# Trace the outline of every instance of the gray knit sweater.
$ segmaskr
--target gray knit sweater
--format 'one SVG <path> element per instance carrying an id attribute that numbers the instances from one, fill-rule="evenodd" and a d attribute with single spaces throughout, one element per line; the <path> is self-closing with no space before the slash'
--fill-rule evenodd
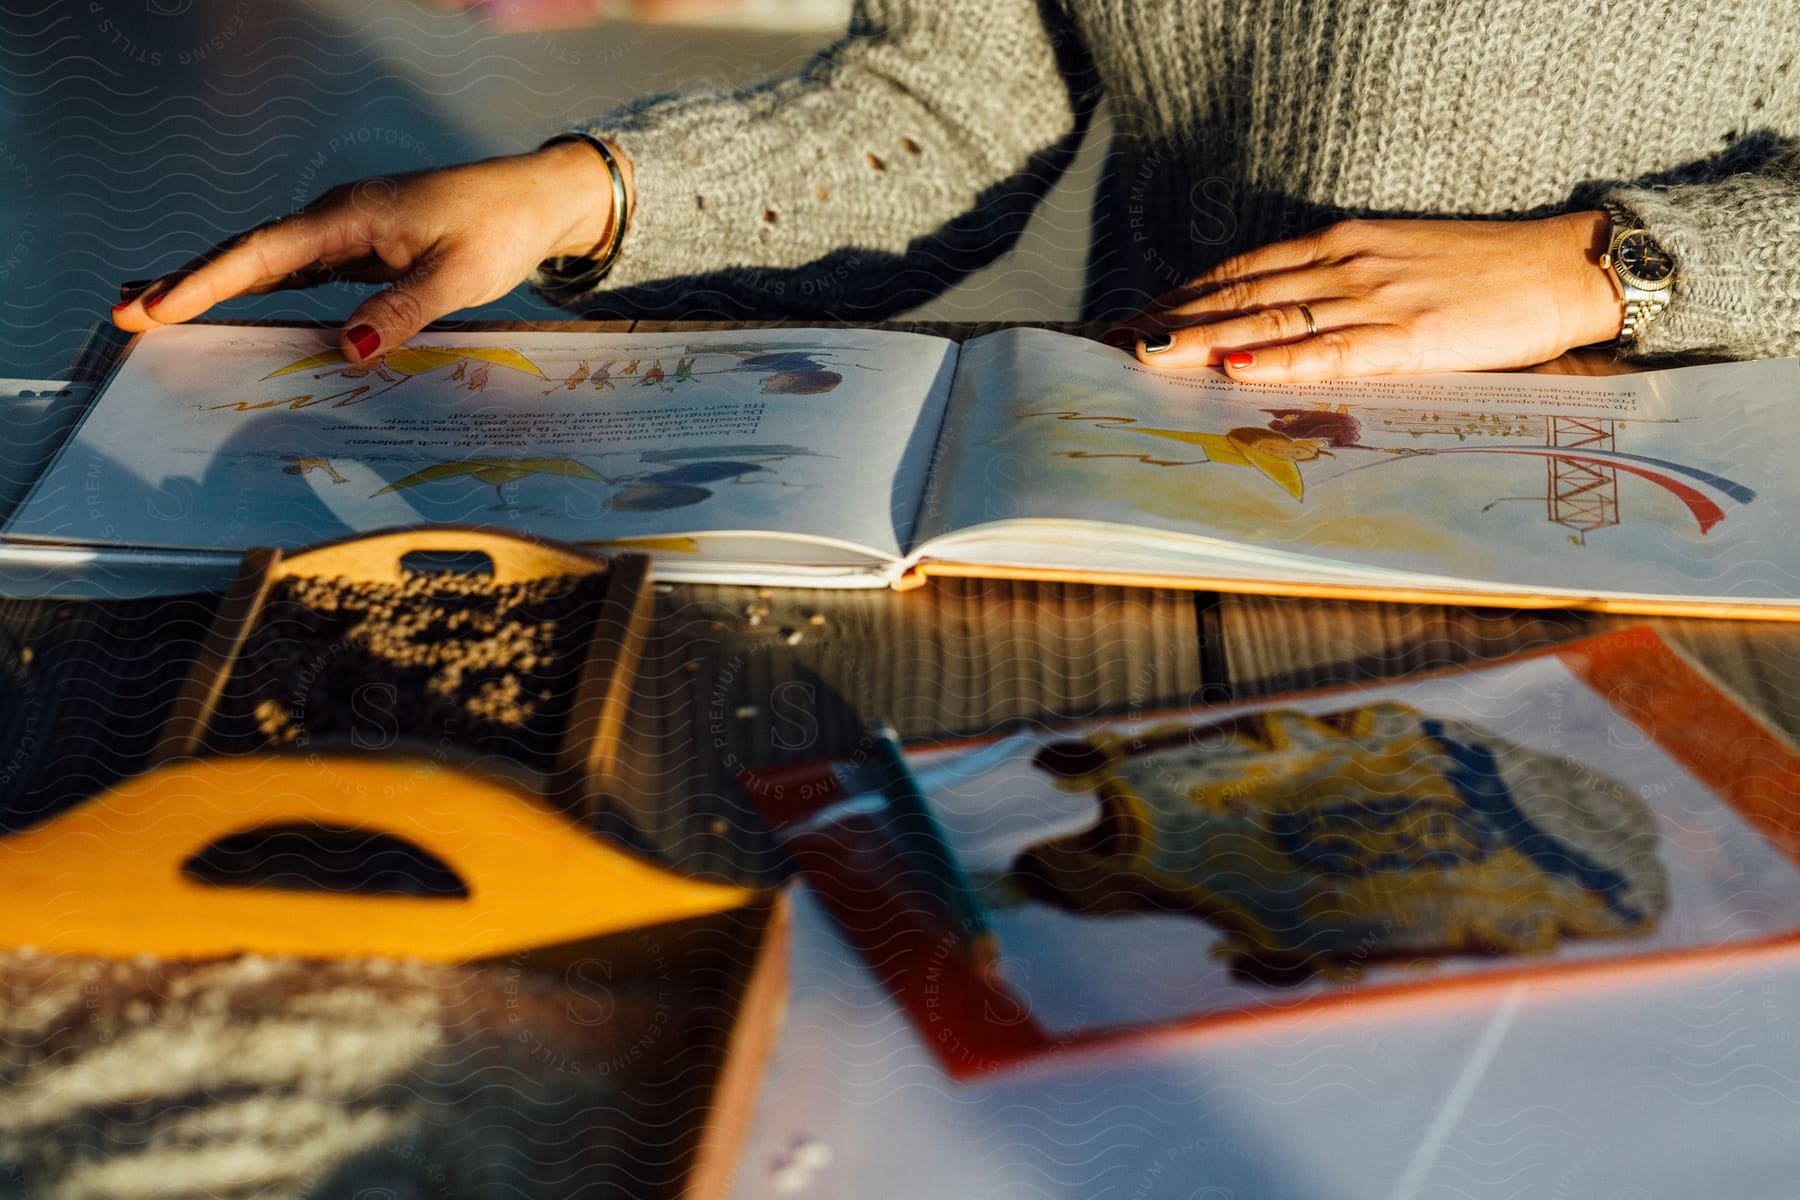
<path id="1" fill-rule="evenodd" d="M 1639 217 L 1677 262 L 1674 298 L 1636 349 L 1643 354 L 1704 351 L 1743 356 L 1800 352 L 1800 70 L 1800 3 L 1721 0 L 869 0 L 860 0 L 849 33 L 797 74 L 736 93 L 696 90 L 640 101 L 586 126 L 625 149 L 636 167 L 638 204 L 605 291 L 569 299 L 590 309 L 871 319 L 920 302 L 1005 250 L 1068 160 L 1097 100 L 1104 96 L 1116 131 L 1095 218 L 1087 316 L 1123 314 L 1228 255 L 1351 215 L 1538 217 L 1614 199 Z"/>

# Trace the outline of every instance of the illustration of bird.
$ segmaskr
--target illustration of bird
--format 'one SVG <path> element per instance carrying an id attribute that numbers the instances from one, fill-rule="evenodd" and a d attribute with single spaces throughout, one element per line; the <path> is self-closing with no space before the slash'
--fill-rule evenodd
<path id="1" fill-rule="evenodd" d="M 572 392 L 577 386 L 588 378 L 589 371 L 587 360 L 581 360 L 566 379 L 553 384 L 550 388 L 544 390 L 543 395 L 549 395 L 560 387 Z"/>

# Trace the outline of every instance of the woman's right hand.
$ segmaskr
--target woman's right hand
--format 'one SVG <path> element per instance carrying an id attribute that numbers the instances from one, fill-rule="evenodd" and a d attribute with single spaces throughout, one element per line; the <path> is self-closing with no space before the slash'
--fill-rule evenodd
<path id="1" fill-rule="evenodd" d="M 135 332 L 190 320 L 230 297 L 339 279 L 392 284 L 362 301 L 340 331 L 340 348 L 356 363 L 399 345 L 430 322 L 456 310 L 494 300 L 512 290 L 548 257 L 593 254 L 608 241 L 614 216 L 609 172 L 594 148 L 579 142 L 560 142 L 529 153 L 414 174 L 367 179 L 335 188 L 301 211 L 238 237 L 176 272 L 160 278 L 113 309 L 112 318 L 120 328 Z M 630 165 L 618 155 L 630 186 Z"/>

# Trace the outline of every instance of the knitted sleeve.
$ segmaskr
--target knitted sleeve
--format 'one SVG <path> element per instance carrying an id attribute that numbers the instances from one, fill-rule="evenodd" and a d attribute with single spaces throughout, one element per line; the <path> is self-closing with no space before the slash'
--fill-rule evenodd
<path id="1" fill-rule="evenodd" d="M 1605 194 L 1646 228 L 1675 261 L 1676 276 L 1668 304 L 1627 351 L 1635 357 L 1698 352 L 1740 358 L 1800 354 L 1800 164 L 1800 149 L 1789 145 L 1754 167 L 1707 182 L 1615 189 Z"/>
<path id="2" fill-rule="evenodd" d="M 734 92 L 699 90 L 641 100 L 581 127 L 622 149 L 634 167 L 636 199 L 618 257 L 598 292 L 554 299 L 591 310 L 711 312 L 870 318 L 916 304 L 1003 252 L 1019 235 L 1032 207 L 1066 166 L 1086 117 L 1077 72 L 1065 73 L 1071 46 L 1046 20 L 1037 0 L 986 0 L 978 6 L 919 0 L 858 0 L 849 32 L 795 75 Z"/>

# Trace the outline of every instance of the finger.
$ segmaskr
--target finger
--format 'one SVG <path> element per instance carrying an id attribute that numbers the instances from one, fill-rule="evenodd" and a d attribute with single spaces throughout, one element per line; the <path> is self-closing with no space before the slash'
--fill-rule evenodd
<path id="1" fill-rule="evenodd" d="M 1178 306 L 1151 315 L 1151 320 L 1162 329 L 1177 328 L 1197 322 L 1303 302 L 1313 304 L 1357 295 L 1356 279 L 1348 278 L 1339 264 L 1298 269 L 1260 276 L 1254 279 L 1228 281 Z"/>
<path id="2" fill-rule="evenodd" d="M 1127 338 L 1126 345 L 1138 339 L 1155 338 L 1198 324 L 1307 302 L 1316 308 L 1321 302 L 1348 298 L 1355 293 L 1335 266 L 1266 275 L 1253 280 L 1228 282 L 1169 310 L 1141 314 L 1118 332 Z"/>
<path id="3" fill-rule="evenodd" d="M 333 283 L 384 284 L 391 283 L 403 277 L 405 272 L 374 256 L 369 256 L 327 267 L 322 272 L 318 283 Z"/>
<path id="4" fill-rule="evenodd" d="M 1304 311 L 1298 302 L 1246 313 L 1222 320 L 1185 326 L 1143 336 L 1136 346 L 1137 356 L 1145 365 L 1169 369 L 1185 369 L 1219 365 L 1226 354 L 1298 341 L 1324 331 L 1356 323 L 1355 302 L 1343 300 L 1321 301 L 1308 302 Z M 1313 317 L 1309 326 L 1306 313 Z"/>
<path id="5" fill-rule="evenodd" d="M 126 281 L 120 285 L 120 300 L 110 308 L 110 317 L 116 327 L 132 332 L 140 332 L 154 324 L 143 317 L 141 302 L 152 297 L 155 290 L 160 287 L 161 281 L 156 279 L 144 280 Z"/>
<path id="6" fill-rule="evenodd" d="M 168 276 L 150 280 L 136 280 L 120 285 L 120 301 L 111 307 L 110 318 L 118 328 L 131 332 L 140 332 L 155 327 L 157 323 L 148 316 L 144 307 L 145 302 L 154 302 L 160 294 L 168 289 L 169 283 Z"/>
<path id="7" fill-rule="evenodd" d="M 1417 373 L 1425 368 L 1416 342 L 1397 326 L 1368 324 L 1325 330 L 1318 335 L 1286 344 L 1227 354 L 1222 367 L 1232 379 L 1257 383 L 1301 383 L 1384 375 Z"/>
<path id="8" fill-rule="evenodd" d="M 317 263 L 269 280 L 265 280 L 246 290 L 244 294 L 259 294 L 276 291 L 299 290 L 335 283 L 390 283 L 401 277 L 404 273 L 371 254 L 331 263 Z"/>
<path id="9" fill-rule="evenodd" d="M 1258 274 L 1220 279 L 1204 276 L 1179 291 L 1169 294 L 1101 337 L 1102 341 L 1126 347 L 1143 336 L 1163 333 L 1216 315 L 1249 311 L 1286 303 L 1309 302 L 1316 297 L 1342 297 L 1353 292 L 1352 282 L 1341 277 L 1341 264 L 1302 263 L 1289 269 L 1267 271 Z"/>
<path id="10" fill-rule="evenodd" d="M 337 277 L 334 271 L 319 264 L 289 272 L 284 275 L 262 279 L 250 286 L 243 288 L 239 295 L 254 295 L 287 290 L 302 290 L 335 281 Z"/>
<path id="11" fill-rule="evenodd" d="M 220 302 L 264 286 L 323 257 L 343 253 L 346 248 L 341 226 L 303 213 L 257 229 L 192 262 L 185 268 L 158 281 L 143 295 L 114 311 L 114 321 L 125 328 L 144 329 L 193 319 Z"/>
<path id="12" fill-rule="evenodd" d="M 433 320 L 464 306 L 468 302 L 455 286 L 454 275 L 444 255 L 434 250 L 424 255 L 394 285 L 366 299 L 350 316 L 339 342 L 349 358 L 359 363 L 381 352 L 399 346 Z"/>
<path id="13" fill-rule="evenodd" d="M 147 311 L 158 323 L 176 323 L 194 318 L 220 302 L 270 285 L 340 250 L 328 233 L 329 224 L 303 214 L 252 231 L 211 260 L 178 277 L 162 295 L 149 301 Z"/>
<path id="14" fill-rule="evenodd" d="M 1248 282 L 1262 277 L 1312 266 L 1326 258 L 1320 235 L 1314 234 L 1268 245 L 1225 259 L 1194 278 L 1182 287 L 1160 296 L 1145 309 L 1149 316 L 1181 307 L 1228 282 Z"/>

